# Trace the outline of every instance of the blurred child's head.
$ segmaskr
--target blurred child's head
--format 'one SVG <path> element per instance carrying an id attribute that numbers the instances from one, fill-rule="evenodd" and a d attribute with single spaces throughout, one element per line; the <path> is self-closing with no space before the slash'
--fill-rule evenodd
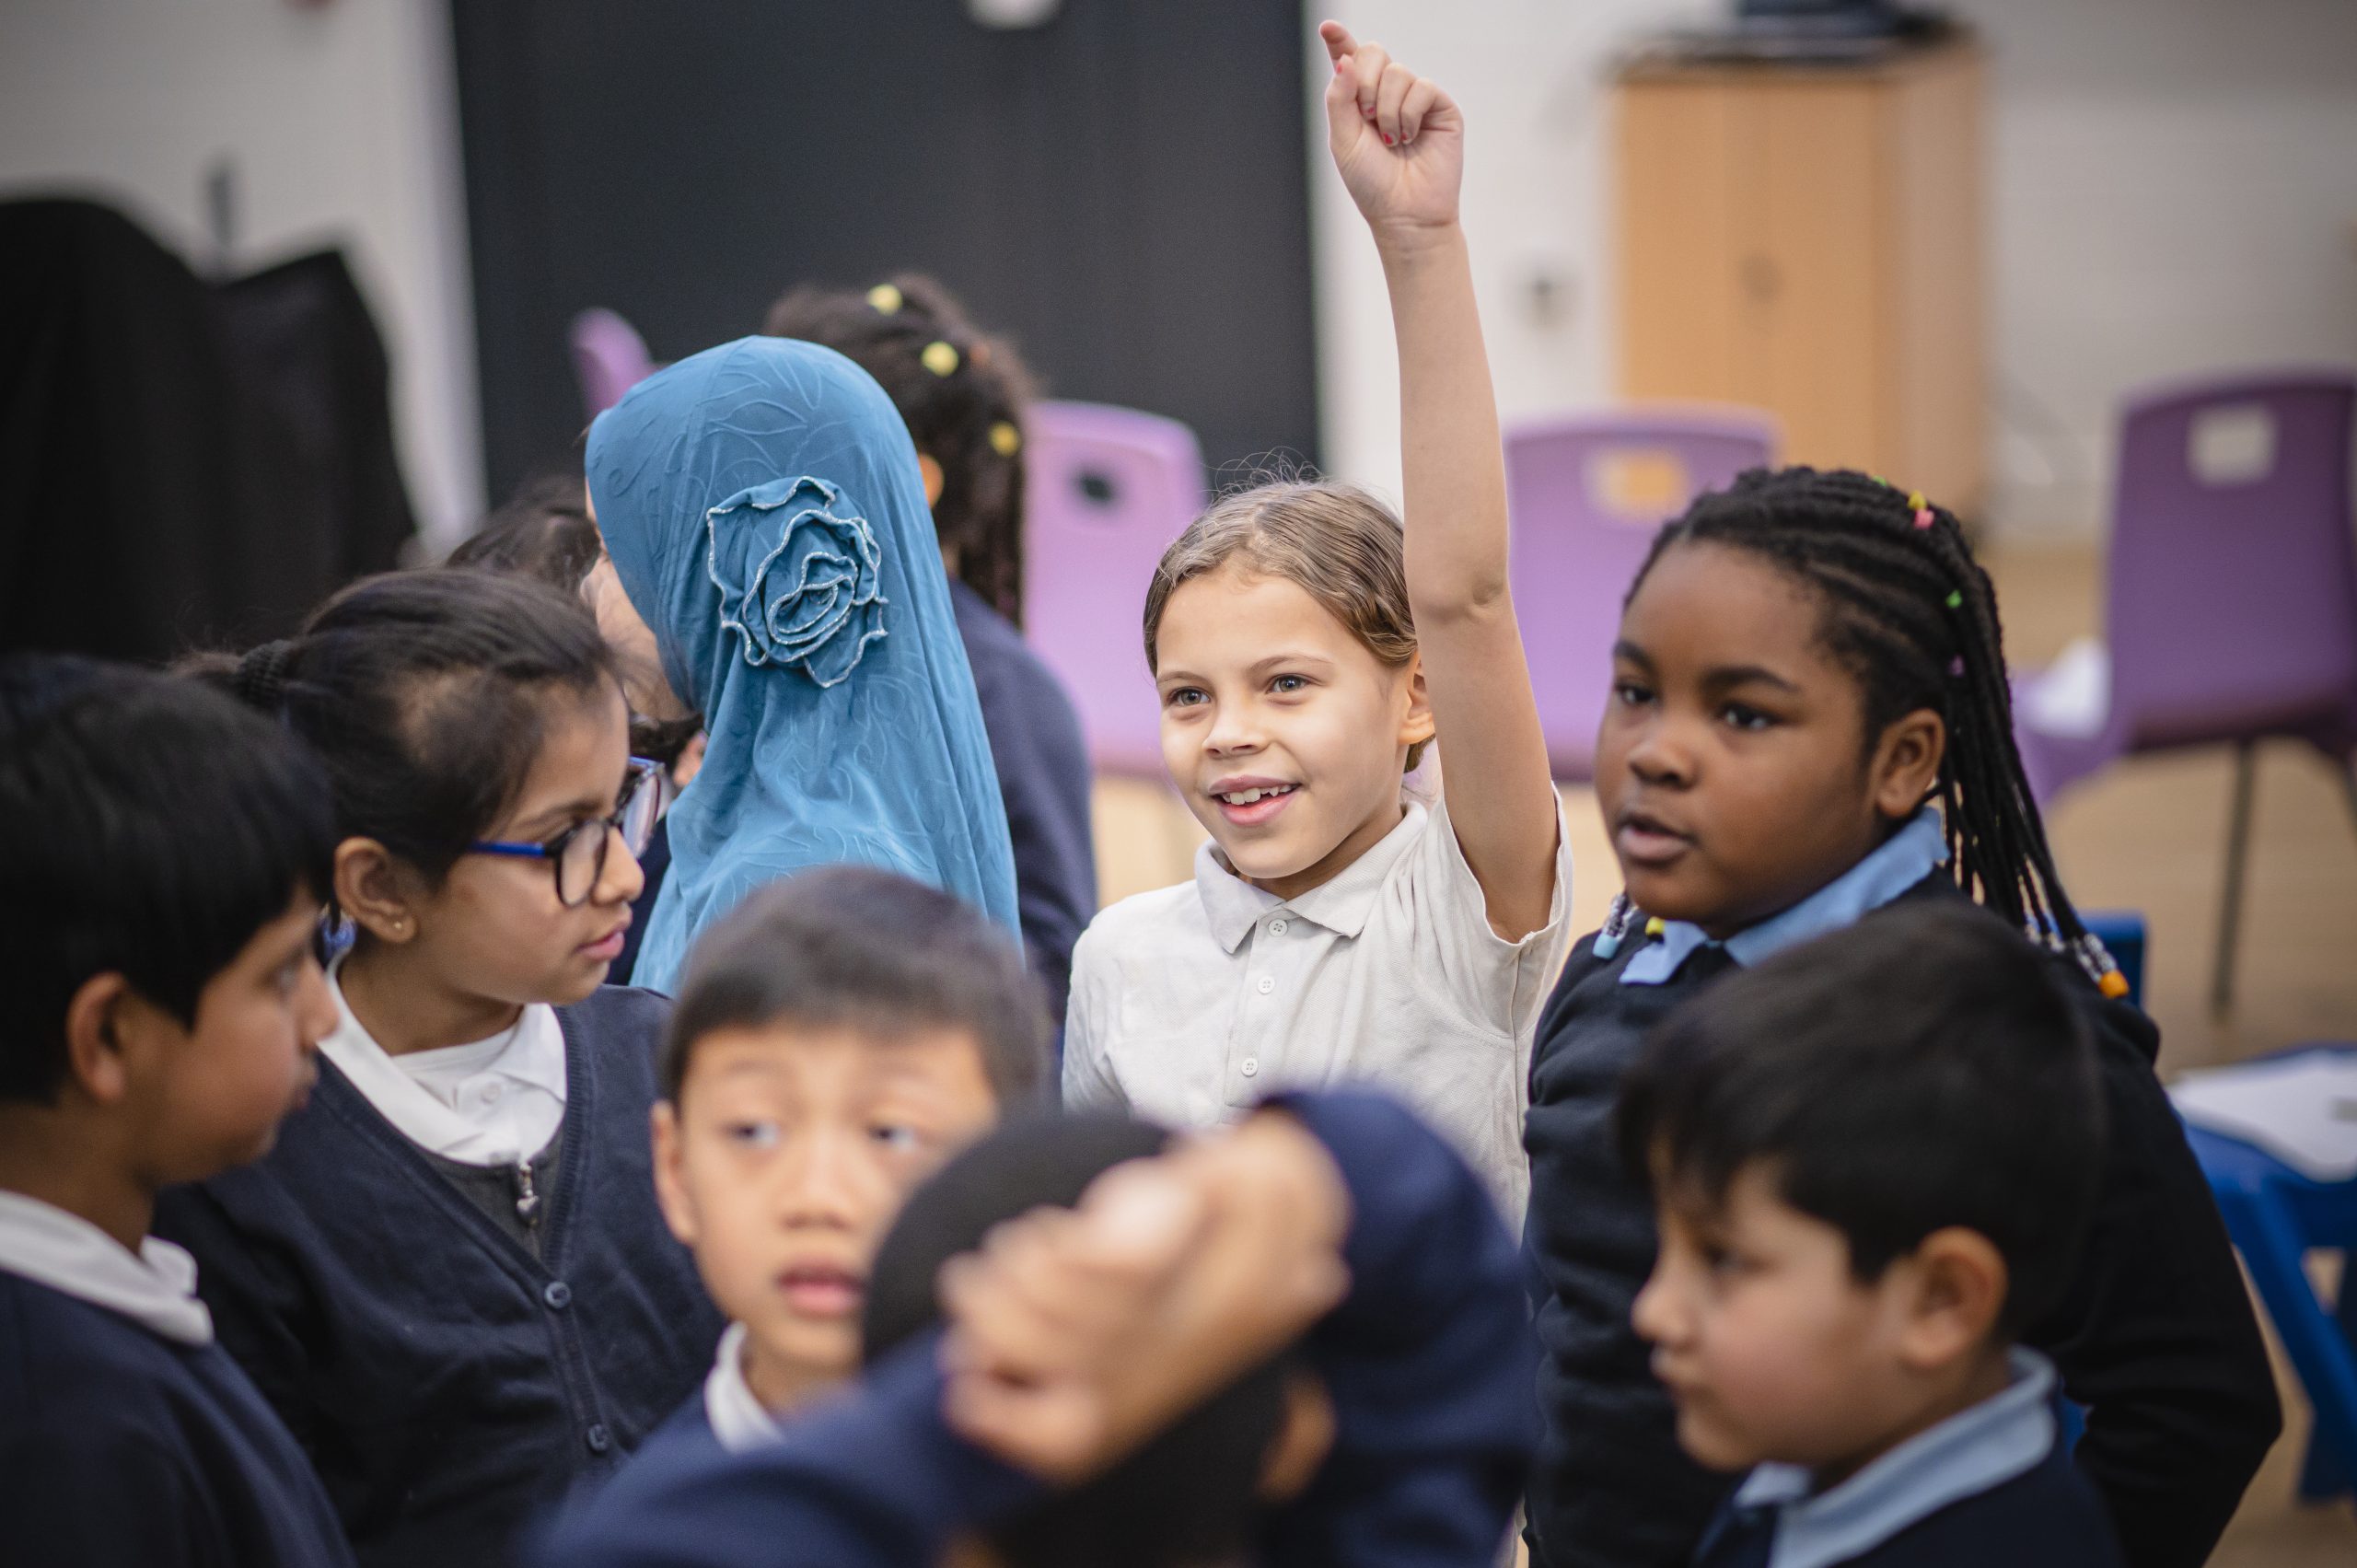
<path id="1" fill-rule="evenodd" d="M 1401 782 L 1434 733 L 1406 588 L 1401 524 L 1377 498 L 1352 484 L 1292 481 L 1267 484 L 1223 497 L 1166 551 L 1148 592 L 1144 616 L 1146 656 L 1160 691 L 1164 756 L 1173 782 L 1237 873 L 1284 896 L 1319 883 L 1378 841 L 1398 821 Z"/>
<path id="2" fill-rule="evenodd" d="M 1021 624 L 1024 476 L 1022 418 L 1033 393 L 1030 376 L 1010 343 L 977 331 L 953 295 L 928 275 L 902 273 L 865 292 L 797 286 L 772 305 L 762 330 L 768 334 L 815 343 L 851 358 L 879 383 L 898 409 L 916 445 L 943 555 L 952 573 L 1011 621 Z"/>
<path id="3" fill-rule="evenodd" d="M 64 1112 L 85 1124 L 81 1144 L 101 1143 L 149 1186 L 194 1179 L 258 1156 L 312 1082 L 312 1046 L 334 1023 L 313 947 L 334 846 L 326 784 L 316 762 L 274 726 L 192 681 L 62 656 L 17 655 L 0 661 L 0 855 L 8 892 L 0 904 L 0 990 L 8 1016 L 0 1031 L 0 1112 Z"/>
<path id="4" fill-rule="evenodd" d="M 1012 940 L 953 896 L 891 873 L 847 865 L 807 871 L 760 889 L 701 937 L 692 951 L 670 1025 L 654 1125 L 657 1189 L 674 1233 L 693 1249 L 707 1287 L 724 1312 L 749 1329 L 748 1377 L 762 1401 L 777 1407 L 847 1376 L 858 1365 L 858 1323 L 875 1248 L 911 1189 L 1006 1111 L 1038 1100 L 1046 1074 L 1049 1028 L 1042 1001 Z"/>
<path id="5" fill-rule="evenodd" d="M 984 1551 L 961 1557 L 1019 1568 L 1086 1568 L 1115 1562 L 1135 1568 L 1206 1568 L 1247 1559 L 1263 1506 L 1301 1485 L 1321 1461 L 1330 1429 L 1321 1426 L 1292 1386 L 1306 1378 L 1281 1357 L 1230 1385 L 1101 1475 L 1046 1500 L 991 1536 Z M 1099 1114 L 1021 1119 L 999 1130 L 949 1163 L 911 1196 L 877 1253 L 863 1328 L 865 1360 L 871 1365 L 941 1321 L 935 1282 L 944 1263 L 978 1248 L 993 1226 L 1042 1207 L 1074 1208 L 1093 1180 L 1115 1166 L 1163 1152 L 1166 1131 L 1122 1116 Z"/>
<path id="6" fill-rule="evenodd" d="M 528 481 L 449 554 L 447 566 L 508 573 L 539 581 L 588 605 L 613 651 L 622 687 L 632 707 L 631 752 L 673 767 L 701 727 L 701 719 L 685 711 L 666 682 L 652 633 L 621 592 L 588 507 L 584 480 L 574 473 L 544 475 Z"/>
<path id="7" fill-rule="evenodd" d="M 1959 901 L 1928 900 L 1876 912 L 1851 929 L 1789 950 L 1707 988 L 1657 1028 L 1623 1086 L 1617 1125 L 1622 1157 L 1655 1191 L 1661 1251 L 1632 1317 L 1678 1405 L 1679 1441 L 1700 1462 L 1728 1470 L 1771 1459 L 1840 1474 L 1984 1394 L 2011 1339 L 2061 1297 L 2096 1201 L 2105 1121 L 2094 1059 L 2074 1011 L 2036 949 L 1993 917 Z"/>
<path id="8" fill-rule="evenodd" d="M 354 963 L 398 953 L 406 975 L 443 994 L 503 1005 L 577 1001 L 597 988 L 618 952 L 643 880 L 631 849 L 607 823 L 644 782 L 630 761 L 626 707 L 608 647 L 581 604 L 531 580 L 496 573 L 439 568 L 367 578 L 332 597 L 292 640 L 205 666 L 210 674 L 308 741 L 328 766 L 338 836 L 333 900 L 357 926 Z"/>
<path id="9" fill-rule="evenodd" d="M 2043 924 L 2074 946 L 2085 936 L 2060 886 L 2014 745 L 2001 632 L 1992 589 L 1953 515 L 1863 474 L 1795 469 L 1749 471 L 1726 491 L 1704 495 L 1660 533 L 1626 600 L 1614 657 L 1614 688 L 1597 738 L 1596 786 L 1631 900 L 1646 912 L 1725 935 L 1794 903 L 1854 865 L 1931 799 L 1941 804 L 1959 883 L 2018 926 Z"/>

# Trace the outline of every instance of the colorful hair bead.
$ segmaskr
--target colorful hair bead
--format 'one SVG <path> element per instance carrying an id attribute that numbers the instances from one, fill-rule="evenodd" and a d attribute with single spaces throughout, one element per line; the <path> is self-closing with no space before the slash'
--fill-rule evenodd
<path id="1" fill-rule="evenodd" d="M 1928 509 L 1928 505 L 1925 497 L 1922 492 L 1916 491 L 1910 494 L 1907 500 L 1907 505 L 1910 511 L 1921 513 Z"/>
<path id="2" fill-rule="evenodd" d="M 920 360 L 923 366 L 937 377 L 946 377 L 958 368 L 960 357 L 957 349 L 946 341 L 936 340 L 924 346 L 920 354 Z"/>
<path id="3" fill-rule="evenodd" d="M 1012 458 L 1019 451 L 1022 442 L 1019 429 L 1011 422 L 1001 421 L 991 425 L 988 438 L 993 449 L 1003 457 Z"/>
<path id="4" fill-rule="evenodd" d="M 1952 657 L 1948 668 L 1950 677 L 1961 679 L 1967 673 L 1967 667 L 1962 655 Z"/>
<path id="5" fill-rule="evenodd" d="M 1914 513 L 1914 528 L 1919 530 L 1927 530 L 1933 527 L 1935 519 L 1934 515 L 1929 507 L 1919 507 Z"/>
<path id="6" fill-rule="evenodd" d="M 1960 590 L 1952 590 L 1945 598 L 1945 606 L 1951 610 L 1962 609 L 1963 599 Z"/>
<path id="7" fill-rule="evenodd" d="M 2099 991 L 2105 997 L 2114 1000 L 2124 1000 L 2129 994 L 2130 987 L 2126 977 L 2115 969 L 2103 973 L 2098 982 Z"/>
<path id="8" fill-rule="evenodd" d="M 881 315 L 897 314 L 903 307 L 904 300 L 901 291 L 893 284 L 886 283 L 873 286 L 865 296 L 867 303 Z"/>

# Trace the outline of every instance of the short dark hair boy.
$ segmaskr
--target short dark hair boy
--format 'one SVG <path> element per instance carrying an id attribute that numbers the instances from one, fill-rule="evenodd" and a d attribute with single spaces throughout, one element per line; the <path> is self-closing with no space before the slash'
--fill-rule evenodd
<path id="1" fill-rule="evenodd" d="M 194 682 L 64 656 L 0 658 L 0 1320 L 11 1325 L 0 1355 L 0 1500 L 12 1561 L 36 1564 L 205 1559 L 255 1564 L 348 1562 L 341 1525 L 297 1446 L 217 1343 L 187 1253 L 147 1235 L 157 1191 L 258 1156 L 311 1083 L 314 1043 L 334 1020 L 313 947 L 334 842 L 325 775 L 277 726 Z"/>
<path id="2" fill-rule="evenodd" d="M 2051 1365 L 2012 1342 L 2065 1288 L 2095 1202 L 2103 1151 L 2103 1106 L 2092 1051 L 2073 1007 L 2034 947 L 1984 910 L 1945 900 L 1896 909 L 1721 981 L 1659 1025 L 1624 1084 L 1617 1123 L 1622 1156 L 1652 1185 L 1660 1219 L 1661 1252 L 1633 1314 L 1678 1406 L 1679 1442 L 1706 1467 L 1752 1472 L 1705 1538 L 1700 1563 L 1733 1563 L 1812 1540 L 1810 1562 L 1892 1564 L 1977 1560 L 2096 1564 L 2117 1561 L 2106 1515 L 2054 1431 Z"/>
<path id="3" fill-rule="evenodd" d="M 664 1048 L 654 1132 L 656 1189 L 674 1234 L 692 1249 L 707 1289 L 731 1322 L 705 1388 L 656 1437 L 664 1444 L 714 1438 L 731 1449 L 768 1437 L 778 1416 L 851 1377 L 859 1366 L 859 1323 L 873 1251 L 915 1184 L 1010 1112 L 1038 1102 L 1046 1077 L 1050 1025 L 1041 994 L 1014 941 L 975 911 L 945 891 L 871 866 L 838 865 L 804 872 L 760 889 L 701 937 L 691 955 Z"/>

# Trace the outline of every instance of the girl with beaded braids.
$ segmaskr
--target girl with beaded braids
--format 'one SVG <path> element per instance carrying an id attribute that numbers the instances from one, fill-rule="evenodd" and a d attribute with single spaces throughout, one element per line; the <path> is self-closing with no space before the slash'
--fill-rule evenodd
<path id="1" fill-rule="evenodd" d="M 1860 473 L 1794 469 L 1748 473 L 1665 527 L 1629 591 L 1614 652 L 1614 691 L 1598 732 L 1596 789 L 1626 888 L 1602 931 L 1578 944 L 1542 1015 L 1525 1132 L 1534 1181 L 1527 1238 L 1538 1279 L 1544 1437 L 1527 1506 L 1538 1568 L 1685 1563 L 1728 1484 L 1678 1452 L 1673 1407 L 1629 1320 L 1657 1247 L 1652 1202 L 1630 1179 L 1610 1134 L 1620 1076 L 1652 1024 L 1721 972 L 1852 925 L 1890 903 L 1973 898 L 2050 953 L 2099 1051 L 2110 1132 L 2099 1211 L 2066 1297 L 2022 1336 L 2057 1363 L 2065 1392 L 2088 1416 L 2076 1458 L 2101 1493 L 2134 1568 L 2191 1568 L 2204 1560 L 2280 1426 L 2270 1366 L 2220 1219 L 2153 1071 L 2158 1039 L 2064 893 L 2015 749 L 1994 593 L 1951 513 Z M 1751 1290 L 1767 1272 L 1735 1260 L 1724 1289 Z"/>

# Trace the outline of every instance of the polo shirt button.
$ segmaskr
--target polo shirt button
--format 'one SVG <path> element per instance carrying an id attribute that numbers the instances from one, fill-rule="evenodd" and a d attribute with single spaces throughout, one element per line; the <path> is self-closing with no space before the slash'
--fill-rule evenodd
<path id="1" fill-rule="evenodd" d="M 1263 976 L 1257 983 L 1257 990 L 1263 994 L 1269 994 L 1273 989 L 1275 984 L 1273 978 Z"/>
<path id="2" fill-rule="evenodd" d="M 612 1446 L 611 1435 L 607 1426 L 600 1422 L 587 1427 L 585 1434 L 586 1444 L 593 1454 L 602 1455 L 609 1451 Z"/>
<path id="3" fill-rule="evenodd" d="M 1248 1078 L 1256 1076 L 1259 1070 L 1257 1058 L 1247 1056 L 1240 1064 L 1240 1070 L 1243 1075 Z"/>
<path id="4" fill-rule="evenodd" d="M 559 1279 L 546 1285 L 542 1294 L 545 1304 L 552 1310 L 563 1310 L 568 1307 L 572 1296 L 569 1284 Z"/>
<path id="5" fill-rule="evenodd" d="M 1270 934 L 1276 935 L 1283 935 L 1288 928 L 1288 922 L 1282 918 L 1271 922 L 1269 927 Z"/>

